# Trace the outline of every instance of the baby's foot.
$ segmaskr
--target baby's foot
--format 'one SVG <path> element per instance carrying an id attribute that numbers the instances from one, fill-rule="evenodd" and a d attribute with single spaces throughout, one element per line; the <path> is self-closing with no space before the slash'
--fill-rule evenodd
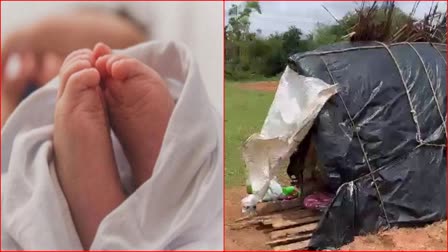
<path id="1" fill-rule="evenodd" d="M 158 73 L 138 60 L 120 55 L 109 55 L 101 56 L 96 62 L 96 66 L 102 76 L 105 87 L 104 95 L 108 107 L 111 125 L 122 145 L 132 170 L 135 183 L 137 187 L 150 178 L 161 147 L 167 125 L 174 107 L 174 102 L 164 82 Z M 95 49 L 106 51 L 107 46 L 100 44 Z"/>
<path id="2" fill-rule="evenodd" d="M 72 217 L 82 243 L 85 249 L 89 248 L 94 238 L 97 229 L 102 219 L 122 202 L 124 198 L 114 158 L 110 134 L 110 130 L 100 87 L 100 73 L 92 66 L 95 59 L 91 50 L 84 49 L 73 52 L 65 60 L 60 71 L 61 84 L 59 90 L 55 113 L 54 142 L 55 161 L 56 169 L 59 181 L 71 211 Z"/>

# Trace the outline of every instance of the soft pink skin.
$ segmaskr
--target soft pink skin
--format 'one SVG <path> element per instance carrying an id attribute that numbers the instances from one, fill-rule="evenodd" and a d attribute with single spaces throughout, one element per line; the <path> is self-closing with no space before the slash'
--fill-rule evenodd
<path id="1" fill-rule="evenodd" d="M 164 82 L 158 73 L 138 60 L 120 55 L 113 55 L 107 54 L 98 58 L 95 65 L 102 77 L 104 88 L 104 95 L 109 113 L 111 126 L 123 147 L 133 173 L 135 184 L 138 187 L 151 177 L 155 163 L 159 154 L 165 132 L 175 104 Z M 96 49 L 104 51 L 111 51 L 105 44 L 99 44 Z"/>
<path id="2" fill-rule="evenodd" d="M 162 79 L 155 71 L 136 59 L 110 54 L 111 50 L 108 46 L 98 43 L 93 50 L 83 49 L 75 51 L 66 58 L 60 70 L 61 85 L 58 92 L 55 115 L 54 143 L 55 161 L 58 178 L 70 208 L 73 220 L 84 249 L 90 248 L 99 225 L 106 215 L 122 203 L 125 198 L 114 157 L 110 133 L 111 126 L 122 145 L 132 170 L 135 183 L 137 188 L 151 177 L 162 143 L 167 126 L 174 107 L 174 102 Z"/>
<path id="3" fill-rule="evenodd" d="M 102 96 L 100 85 L 100 75 L 97 69 L 93 67 L 96 57 L 91 50 L 83 49 L 72 52 L 65 60 L 60 71 L 61 85 L 59 89 L 55 113 L 54 146 L 56 170 L 60 184 L 68 203 L 74 223 L 82 244 L 85 249 L 89 248 L 93 240 L 98 227 L 103 218 L 119 205 L 125 199 L 114 158 L 110 134 L 109 123 Z"/>

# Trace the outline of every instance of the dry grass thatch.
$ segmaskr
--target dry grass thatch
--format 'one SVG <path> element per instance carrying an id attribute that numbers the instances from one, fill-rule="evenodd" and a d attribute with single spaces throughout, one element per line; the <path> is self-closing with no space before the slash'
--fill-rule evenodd
<path id="1" fill-rule="evenodd" d="M 410 14 L 401 16 L 395 15 L 398 10 L 394 1 L 390 1 L 382 2 L 381 6 L 375 1 L 368 6 L 363 2 L 360 7 L 355 10 L 356 15 L 358 19 L 356 24 L 347 31 L 351 41 L 381 41 L 389 43 L 398 42 L 429 42 L 446 43 L 446 10 L 440 10 L 437 2 L 433 3 L 428 13 L 420 20 L 415 19 L 413 16 L 420 2 L 416 1 Z M 394 26 L 394 18 L 402 18 L 399 27 Z"/>

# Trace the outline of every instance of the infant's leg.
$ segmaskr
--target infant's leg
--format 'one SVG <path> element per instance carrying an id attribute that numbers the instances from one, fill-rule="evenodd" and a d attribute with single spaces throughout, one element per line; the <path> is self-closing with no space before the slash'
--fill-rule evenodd
<path id="1" fill-rule="evenodd" d="M 55 113 L 54 148 L 56 169 L 59 181 L 69 206 L 74 223 L 84 248 L 89 249 L 94 238 L 98 227 L 103 218 L 119 205 L 125 199 L 114 158 L 110 134 L 109 124 L 100 87 L 100 75 L 97 69 L 93 68 L 94 56 L 91 50 L 77 50 L 67 57 L 60 70 L 61 85 L 59 90 Z"/>
<path id="2" fill-rule="evenodd" d="M 124 56 L 114 55 L 106 55 L 99 58 L 96 62 L 96 66 L 103 77 L 105 89 L 105 98 L 108 108 L 112 127 L 123 147 L 126 155 L 131 166 L 136 186 L 138 187 L 152 176 L 154 166 L 159 154 L 166 129 L 172 112 L 174 108 L 174 102 L 163 80 L 155 71 L 138 60 Z M 100 45 L 95 48 L 107 47 L 104 45 Z"/>

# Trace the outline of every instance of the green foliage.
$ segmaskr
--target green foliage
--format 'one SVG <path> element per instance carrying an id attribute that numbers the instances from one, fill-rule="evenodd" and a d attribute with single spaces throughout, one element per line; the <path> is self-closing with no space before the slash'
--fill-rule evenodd
<path id="1" fill-rule="evenodd" d="M 247 40 L 251 34 L 249 31 L 250 25 L 250 21 L 249 21 L 251 14 L 255 11 L 261 14 L 261 8 L 258 2 L 247 2 L 239 5 L 233 4 L 228 12 L 229 20 L 228 24 L 225 28 L 226 35 L 226 39 L 233 40 Z"/>
<path id="2" fill-rule="evenodd" d="M 295 53 L 307 51 L 316 47 L 311 37 L 302 38 L 304 33 L 298 28 L 292 25 L 286 32 L 272 34 L 267 37 L 261 36 L 261 31 L 254 32 L 250 32 L 250 16 L 255 12 L 261 14 L 262 10 L 258 2 L 247 2 L 238 5 L 234 3 L 228 11 L 229 21 L 225 28 L 225 45 L 226 49 L 225 62 L 225 71 L 226 79 L 233 80 L 258 79 L 276 76 L 283 71 L 286 66 L 288 57 Z"/>
<path id="3" fill-rule="evenodd" d="M 255 33 L 250 33 L 243 36 L 247 39 L 233 39 L 237 36 L 230 35 L 226 41 L 226 78 L 236 80 L 252 79 L 255 77 L 273 77 L 285 69 L 288 56 L 301 51 L 305 51 L 309 50 L 309 42 L 300 38 L 303 36 L 301 30 L 292 25 L 287 32 L 272 34 L 268 37 L 263 37 Z"/>
<path id="4" fill-rule="evenodd" d="M 343 26 L 339 24 L 335 25 L 329 25 L 317 24 L 317 26 L 313 34 L 313 42 L 316 47 L 323 45 L 326 45 L 342 41 L 343 40 L 343 36 L 347 34 Z"/>
<path id="5" fill-rule="evenodd" d="M 266 37 L 261 35 L 261 30 L 250 32 L 250 17 L 254 12 L 262 14 L 262 10 L 258 2 L 247 2 L 238 5 L 234 4 L 228 11 L 229 22 L 225 29 L 226 48 L 225 63 L 226 70 L 225 75 L 228 80 L 239 80 L 267 78 L 277 75 L 283 71 L 287 63 L 288 57 L 296 53 L 313 50 L 318 47 L 350 39 L 348 34 L 355 32 L 357 40 L 366 40 L 387 38 L 401 30 L 407 24 L 411 24 L 415 21 L 411 17 L 389 2 L 385 2 L 379 7 L 375 1 L 370 7 L 364 5 L 356 10 L 347 12 L 345 16 L 334 24 L 317 24 L 315 29 L 309 35 L 304 35 L 298 27 L 292 26 L 285 32 L 272 34 Z M 442 33 L 446 41 L 446 32 Z"/>

